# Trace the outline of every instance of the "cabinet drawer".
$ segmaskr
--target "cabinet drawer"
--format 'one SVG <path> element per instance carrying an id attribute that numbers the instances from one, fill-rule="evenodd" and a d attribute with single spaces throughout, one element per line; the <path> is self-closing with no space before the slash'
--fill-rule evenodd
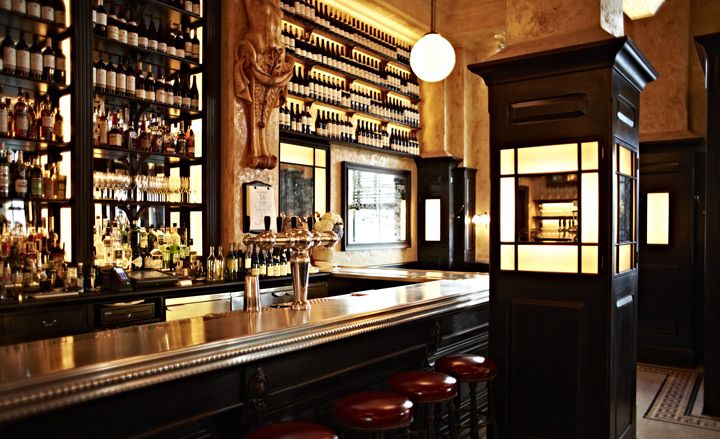
<path id="1" fill-rule="evenodd" d="M 128 305 L 119 305 L 107 304 L 98 306 L 98 323 L 100 327 L 115 326 L 120 326 L 127 325 L 156 318 L 156 304 L 153 302 Z"/>
<path id="2" fill-rule="evenodd" d="M 34 313 L 10 315 L 3 318 L 5 332 L 4 336 L 8 336 L 14 339 L 18 339 L 59 336 L 77 332 L 90 331 L 88 308 L 84 306 Z"/>

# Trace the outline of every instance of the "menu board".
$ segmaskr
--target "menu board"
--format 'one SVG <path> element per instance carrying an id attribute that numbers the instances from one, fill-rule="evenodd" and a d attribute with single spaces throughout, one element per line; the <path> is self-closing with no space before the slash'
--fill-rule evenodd
<path id="1" fill-rule="evenodd" d="M 245 191 L 245 215 L 250 218 L 250 223 L 248 232 L 256 232 L 264 230 L 264 217 L 269 216 L 272 220 L 277 216 L 275 202 L 275 195 L 271 186 L 261 182 L 244 183 Z M 275 221 L 271 221 L 271 229 L 274 225 Z"/>

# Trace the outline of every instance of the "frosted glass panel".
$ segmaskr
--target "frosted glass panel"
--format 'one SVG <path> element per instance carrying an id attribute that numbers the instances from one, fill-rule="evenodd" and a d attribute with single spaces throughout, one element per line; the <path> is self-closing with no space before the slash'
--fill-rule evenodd
<path id="1" fill-rule="evenodd" d="M 501 175 L 509 175 L 515 173 L 515 149 L 506 149 L 500 151 L 500 171 Z"/>
<path id="2" fill-rule="evenodd" d="M 617 273 L 621 273 L 629 270 L 633 268 L 632 255 L 634 245 L 630 244 L 626 244 L 618 246 L 617 265 Z"/>
<path id="3" fill-rule="evenodd" d="M 500 270 L 515 270 L 515 245 L 501 245 L 500 266 Z"/>
<path id="4" fill-rule="evenodd" d="M 582 273 L 587 274 L 598 274 L 598 247 L 594 246 L 582 246 Z"/>
<path id="5" fill-rule="evenodd" d="M 280 150 L 280 162 L 289 163 L 309 166 L 313 166 L 314 162 L 314 148 L 297 145 L 282 143 Z"/>
<path id="6" fill-rule="evenodd" d="M 197 254 L 202 254 L 203 250 L 203 237 L 202 230 L 203 224 L 203 211 L 190 211 L 190 227 L 191 235 L 193 239 L 191 250 L 197 251 Z"/>
<path id="7" fill-rule="evenodd" d="M 514 177 L 501 178 L 501 183 L 500 194 L 501 198 L 500 209 L 500 238 L 501 242 L 513 242 L 515 238 L 515 181 Z"/>
<path id="8" fill-rule="evenodd" d="M 582 149 L 581 154 L 582 165 L 582 170 L 598 170 L 598 151 L 599 147 L 598 142 L 584 142 L 581 146 Z"/>
<path id="9" fill-rule="evenodd" d="M 60 209 L 60 237 L 61 245 L 64 245 L 65 251 L 65 260 L 70 263 L 71 257 L 73 253 L 72 243 L 73 245 L 72 232 L 72 209 L 68 207 L 64 207 Z"/>
<path id="10" fill-rule="evenodd" d="M 425 241 L 441 241 L 441 199 L 425 199 Z"/>
<path id="11" fill-rule="evenodd" d="M 633 156 L 634 154 L 631 150 L 620 145 L 618 145 L 619 165 L 619 172 L 630 176 L 634 176 L 633 167 Z"/>
<path id="12" fill-rule="evenodd" d="M 520 245 L 518 248 L 518 270 L 523 271 L 553 272 L 562 273 L 577 273 L 578 267 L 578 247 L 574 245 Z"/>
<path id="13" fill-rule="evenodd" d="M 665 245 L 669 244 L 669 193 L 647 193 L 647 216 L 646 220 L 647 228 L 647 244 L 652 244 Z"/>
<path id="14" fill-rule="evenodd" d="M 326 151 L 323 149 L 317 148 L 319 149 L 315 149 L 315 165 L 319 167 L 326 167 Z"/>
<path id="15" fill-rule="evenodd" d="M 553 145 L 523 148 L 518 148 L 518 174 L 533 173 L 551 173 L 576 171 L 578 168 L 578 157 L 577 144 L 569 144 Z"/>
<path id="16" fill-rule="evenodd" d="M 321 213 L 325 212 L 327 210 L 326 197 L 327 192 L 326 187 L 326 170 L 323 168 L 315 168 L 314 182 L 315 206 L 315 211 Z M 316 150 L 316 152 L 322 150 Z"/>
<path id="17" fill-rule="evenodd" d="M 583 173 L 581 179 L 582 186 L 581 211 L 581 217 L 582 221 L 581 232 L 581 242 L 586 243 L 598 243 L 599 223 L 599 178 L 597 173 Z"/>

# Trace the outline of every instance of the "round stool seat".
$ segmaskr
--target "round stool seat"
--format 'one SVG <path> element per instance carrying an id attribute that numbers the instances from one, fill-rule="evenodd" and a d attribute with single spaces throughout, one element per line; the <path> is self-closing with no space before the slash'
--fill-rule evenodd
<path id="1" fill-rule="evenodd" d="M 349 428 L 365 430 L 381 430 L 401 428 L 411 424 L 413 417 L 413 404 L 407 397 L 387 392 L 360 392 L 345 396 L 337 401 L 335 405 L 336 418 L 340 424 Z"/>
<path id="2" fill-rule="evenodd" d="M 444 373 L 420 371 L 409 371 L 399 373 L 391 377 L 389 383 L 392 390 L 407 396 L 413 401 L 419 403 L 428 403 L 439 402 L 454 398 L 457 394 L 457 380 L 451 376 Z"/>
<path id="3" fill-rule="evenodd" d="M 462 381 L 485 381 L 493 379 L 496 374 L 496 365 L 494 361 L 486 357 L 476 355 L 464 354 L 451 354 L 437 360 L 435 366 L 436 370 L 450 375 Z"/>
<path id="4" fill-rule="evenodd" d="M 249 434 L 245 439 L 339 439 L 334 431 L 322 425 L 312 423 L 300 422 L 283 422 L 258 428 Z"/>

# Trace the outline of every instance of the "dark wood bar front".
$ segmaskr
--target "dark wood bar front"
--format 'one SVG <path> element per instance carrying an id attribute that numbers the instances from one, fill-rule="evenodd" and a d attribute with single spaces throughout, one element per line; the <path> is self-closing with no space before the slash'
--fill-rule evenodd
<path id="1" fill-rule="evenodd" d="M 395 372 L 420 369 L 432 364 L 440 356 L 453 352 L 484 353 L 487 346 L 487 276 L 470 276 L 466 279 L 444 280 L 312 300 L 312 310 L 267 309 L 258 314 L 235 312 L 0 347 L 0 418 L 3 437 L 35 437 L 72 431 L 77 437 L 119 437 L 161 435 L 169 437 L 199 437 L 205 435 L 237 437 L 260 423 L 288 418 L 320 421 L 332 425 L 331 411 L 333 400 L 356 390 L 385 387 L 387 378 Z"/>

